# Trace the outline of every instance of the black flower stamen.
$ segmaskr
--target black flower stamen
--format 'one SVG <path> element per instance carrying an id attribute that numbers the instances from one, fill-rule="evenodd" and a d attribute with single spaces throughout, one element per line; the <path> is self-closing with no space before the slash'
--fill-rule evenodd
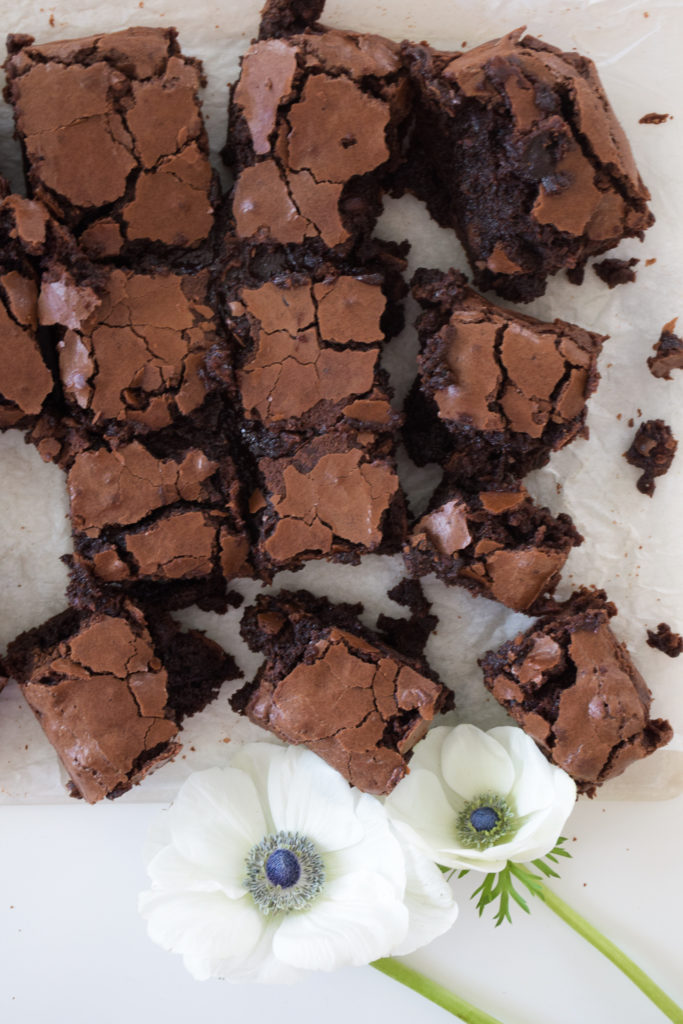
<path id="1" fill-rule="evenodd" d="M 458 816 L 456 824 L 457 837 L 464 848 L 484 850 L 507 841 L 514 835 L 518 824 L 514 809 L 504 798 L 496 794 L 487 793 L 479 796 L 467 804 Z"/>
<path id="2" fill-rule="evenodd" d="M 303 909 L 322 892 L 325 882 L 325 868 L 321 857 L 313 843 L 299 833 L 281 831 L 267 836 L 251 849 L 245 862 L 246 876 L 243 884 L 252 897 L 259 910 L 265 915 Z"/>

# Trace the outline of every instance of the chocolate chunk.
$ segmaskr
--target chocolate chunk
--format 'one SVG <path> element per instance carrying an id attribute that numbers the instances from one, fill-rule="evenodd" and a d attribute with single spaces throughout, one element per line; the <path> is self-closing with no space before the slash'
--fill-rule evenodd
<path id="1" fill-rule="evenodd" d="M 586 56 L 562 51 L 519 30 L 463 53 L 444 53 L 423 44 L 404 43 L 402 50 L 418 95 L 407 162 L 394 181 L 395 192 L 409 189 L 426 202 L 431 214 L 442 226 L 455 229 L 473 269 L 476 286 L 515 301 L 527 301 L 544 293 L 549 274 L 581 267 L 589 257 L 611 249 L 624 237 L 640 237 L 654 220 L 646 205 L 650 197 L 637 171 L 628 141 L 602 88 L 595 66 Z"/>
<path id="2" fill-rule="evenodd" d="M 683 638 L 677 633 L 673 632 L 670 626 L 666 623 L 660 623 L 656 631 L 647 629 L 647 644 L 651 647 L 659 650 L 672 658 L 678 657 L 683 651 Z"/>
<path id="3" fill-rule="evenodd" d="M 233 708 L 287 742 L 307 746 L 338 770 L 353 785 L 366 792 L 386 795 L 406 773 L 411 748 L 426 732 L 435 715 L 452 707 L 453 697 L 423 659 L 406 657 L 386 645 L 378 636 L 363 628 L 344 606 L 334 606 L 305 592 L 285 593 L 275 596 L 261 596 L 244 614 L 242 633 L 252 649 L 266 654 L 266 660 L 254 680 L 236 693 L 231 700 Z"/>
<path id="4" fill-rule="evenodd" d="M 597 360 L 604 338 L 558 319 L 549 324 L 493 305 L 467 287 L 463 276 L 457 272 L 418 271 L 413 282 L 413 292 L 424 311 L 417 321 L 421 350 L 418 360 L 420 375 L 406 407 L 407 420 L 404 434 L 409 453 L 419 466 L 431 460 L 447 466 L 453 478 L 465 483 L 476 478 L 481 486 L 524 474 L 544 464 L 551 454 L 585 432 L 586 400 L 598 385 Z"/>
<path id="5" fill-rule="evenodd" d="M 83 615 L 71 609 L 16 639 L 8 649 L 8 661 L 25 697 L 68 772 L 74 792 L 92 804 L 105 797 L 117 797 L 181 750 L 176 738 L 182 718 L 199 710 L 215 695 L 222 681 L 239 676 L 233 661 L 218 646 L 195 631 L 183 634 L 170 617 L 145 612 L 141 607 L 126 601 L 115 614 L 94 613 Z"/>
<path id="6" fill-rule="evenodd" d="M 683 340 L 673 332 L 678 318 L 674 318 L 663 327 L 658 341 L 653 347 L 656 355 L 648 358 L 647 363 L 652 374 L 656 377 L 671 380 L 671 370 L 678 369 L 683 369 Z"/>
<path id="7" fill-rule="evenodd" d="M 619 285 L 627 283 L 632 283 L 636 281 L 636 273 L 632 268 L 640 262 L 638 258 L 633 258 L 626 260 L 614 258 L 608 258 L 593 264 L 593 269 L 598 277 L 611 289 Z"/>
<path id="8" fill-rule="evenodd" d="M 607 624 L 616 611 L 602 591 L 582 589 L 548 616 L 495 651 L 489 651 L 480 662 L 486 687 L 536 742 L 548 759 L 572 775 L 580 792 L 594 795 L 598 785 L 622 773 L 628 766 L 669 742 L 674 732 L 667 721 L 649 718 L 651 693 L 624 646 L 616 638 Z"/>
<path id="9" fill-rule="evenodd" d="M 673 461 L 677 447 L 677 442 L 672 433 L 671 429 L 662 419 L 644 421 L 638 429 L 630 447 L 624 456 L 630 464 L 644 471 L 635 484 L 641 493 L 652 497 L 655 489 L 655 479 L 668 471 Z"/>
<path id="10" fill-rule="evenodd" d="M 545 595 L 552 593 L 559 581 L 560 573 L 572 547 L 582 542 L 568 515 L 553 516 L 548 509 L 536 506 L 522 485 L 511 485 L 504 490 L 466 494 L 447 482 L 438 488 L 426 512 L 414 525 L 403 550 L 406 566 L 413 575 L 422 576 L 432 572 L 446 584 L 464 586 L 474 594 L 495 599 L 516 611 L 531 611 Z"/>
<path id="11" fill-rule="evenodd" d="M 181 56 L 175 30 L 139 27 L 110 34 L 38 45 L 25 35 L 8 37 L 7 95 L 15 110 L 16 129 L 23 148 L 32 196 L 45 201 L 56 217 L 74 231 L 92 256 L 105 259 L 122 258 L 151 247 L 159 252 L 196 249 L 204 243 L 212 226 L 216 182 L 208 159 L 208 144 L 198 100 L 198 90 L 203 81 L 200 62 Z"/>

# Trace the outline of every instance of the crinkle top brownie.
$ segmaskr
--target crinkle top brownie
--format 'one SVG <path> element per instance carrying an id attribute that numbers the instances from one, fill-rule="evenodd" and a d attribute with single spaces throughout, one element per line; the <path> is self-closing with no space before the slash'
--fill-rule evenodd
<path id="1" fill-rule="evenodd" d="M 159 615 L 130 602 L 123 602 L 114 614 L 99 612 L 83 615 L 71 608 L 14 640 L 8 650 L 8 666 L 70 776 L 74 793 L 93 803 L 104 797 L 117 797 L 181 749 L 175 738 L 182 718 L 197 711 L 216 695 L 220 683 L 239 675 L 233 660 L 217 645 L 197 631 L 183 632 L 169 616 Z"/>
<path id="2" fill-rule="evenodd" d="M 576 53 L 562 51 L 519 30 L 463 53 L 437 52 L 425 44 L 404 43 L 403 53 L 419 95 L 405 177 L 412 191 L 426 201 L 433 216 L 443 226 L 455 228 L 466 251 L 478 288 L 494 290 L 512 301 L 527 301 L 545 292 L 547 276 L 563 268 L 581 268 L 589 256 L 607 251 L 625 237 L 640 237 L 654 220 L 646 205 L 650 195 L 639 176 L 627 138 L 615 116 L 592 61 Z"/>
<path id="3" fill-rule="evenodd" d="M 350 247 L 359 236 L 369 235 L 380 211 L 380 181 L 400 160 L 401 131 L 409 112 L 409 85 L 397 44 L 378 36 L 330 29 L 311 23 L 323 5 L 294 5 L 298 10 L 285 10 L 290 5 L 270 4 L 264 13 L 260 37 L 242 58 L 240 78 L 232 89 L 230 107 L 230 135 L 223 155 L 236 176 L 232 207 L 237 237 L 300 244 L 320 238 L 326 247 Z M 303 23 L 308 26 L 305 32 L 290 34 Z"/>
<path id="4" fill-rule="evenodd" d="M 548 509 L 536 506 L 523 486 L 514 483 L 506 489 L 468 494 L 446 482 L 437 489 L 426 511 L 413 526 L 403 551 L 408 570 L 419 577 L 433 571 L 444 583 L 464 586 L 475 594 L 495 599 L 516 611 L 530 611 L 543 596 L 552 592 L 559 581 L 560 573 L 572 547 L 583 542 L 567 514 L 553 516 Z"/>
<path id="5" fill-rule="evenodd" d="M 304 745 L 316 752 L 362 791 L 386 795 L 406 773 L 411 748 L 424 735 L 435 715 L 452 707 L 454 698 L 422 658 L 410 658 L 389 647 L 379 636 L 362 627 L 349 606 L 334 606 L 305 592 L 260 596 L 244 615 L 242 633 L 252 649 L 266 654 L 266 660 L 254 680 L 232 696 L 232 707 L 287 742 Z"/>
<path id="6" fill-rule="evenodd" d="M 622 773 L 628 766 L 669 742 L 674 732 L 666 720 L 649 718 L 651 693 L 631 659 L 626 646 L 618 641 L 609 627 L 609 619 L 616 614 L 616 607 L 606 600 L 605 592 L 584 588 L 497 651 L 489 651 L 481 661 L 485 685 L 510 714 L 531 735 L 548 758 L 575 778 L 579 791 L 593 796 L 598 785 Z"/>
<path id="7" fill-rule="evenodd" d="M 546 462 L 551 452 L 564 446 L 584 431 L 587 399 L 598 385 L 597 359 L 604 337 L 558 319 L 550 324 L 492 304 L 468 288 L 462 275 L 452 270 L 446 274 L 435 271 L 417 271 L 412 290 L 424 310 L 417 322 L 420 341 L 419 378 L 407 406 L 406 441 L 411 456 L 420 466 L 431 460 L 448 465 L 451 474 L 466 483 L 473 479 L 481 488 L 486 480 L 523 475 Z"/>
<path id="8" fill-rule="evenodd" d="M 151 248 L 162 252 L 192 250 L 203 244 L 212 226 L 215 183 L 208 157 L 208 144 L 197 94 L 202 81 L 201 62 L 182 56 L 174 29 L 135 27 L 116 33 L 38 45 L 29 36 L 9 36 L 6 96 L 15 108 L 16 131 L 23 145 L 32 196 L 43 200 L 56 217 L 75 231 L 84 247 L 95 257 L 113 259 Z"/>

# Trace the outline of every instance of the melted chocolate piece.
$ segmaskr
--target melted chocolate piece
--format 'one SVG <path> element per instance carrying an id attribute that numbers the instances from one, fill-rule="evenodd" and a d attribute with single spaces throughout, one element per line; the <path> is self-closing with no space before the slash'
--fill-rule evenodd
<path id="1" fill-rule="evenodd" d="M 7 95 L 15 110 L 16 131 L 23 147 L 32 196 L 44 200 L 56 217 L 72 229 L 88 252 L 96 258 L 119 259 L 148 249 L 165 252 L 194 250 L 204 243 L 213 224 L 213 204 L 216 187 L 208 156 L 208 145 L 197 94 L 203 80 L 200 62 L 181 56 L 174 29 L 139 27 L 110 34 L 38 45 L 28 36 L 8 37 Z"/>
<path id="2" fill-rule="evenodd" d="M 683 651 L 683 637 L 672 630 L 669 624 L 662 622 L 658 626 L 656 631 L 647 629 L 647 644 L 651 647 L 658 650 L 672 658 L 678 657 Z"/>
<path id="3" fill-rule="evenodd" d="M 604 92 L 594 65 L 586 56 L 562 51 L 518 30 L 465 53 L 441 53 L 424 44 L 404 43 L 402 51 L 418 94 L 407 163 L 395 181 L 395 191 L 409 189 L 426 202 L 432 215 L 442 226 L 455 229 L 472 266 L 476 286 L 515 301 L 527 301 L 544 293 L 549 274 L 582 266 L 590 256 L 612 249 L 623 237 L 640 237 L 654 220 L 646 205 L 650 197 L 640 178 L 629 145 Z"/>
<path id="4" fill-rule="evenodd" d="M 416 322 L 422 350 L 418 358 L 419 377 L 406 407 L 407 421 L 404 433 L 408 451 L 418 466 L 432 460 L 446 465 L 453 478 L 468 487 L 476 479 L 480 487 L 522 475 L 546 463 L 550 454 L 585 433 L 586 401 L 598 385 L 597 358 L 605 338 L 558 319 L 549 324 L 494 305 L 468 288 L 461 273 L 421 270 L 414 276 L 413 292 L 424 311 Z"/>
<path id="5" fill-rule="evenodd" d="M 406 657 L 386 645 L 378 636 L 363 628 L 345 606 L 335 606 L 304 592 L 262 596 L 244 614 L 242 632 L 252 650 L 265 652 L 266 660 L 254 680 L 236 693 L 231 700 L 233 708 L 287 742 L 307 746 L 338 770 L 353 785 L 364 791 L 379 795 L 389 793 L 406 773 L 411 748 L 424 735 L 435 715 L 452 707 L 454 698 L 423 659 Z"/>
<path id="6" fill-rule="evenodd" d="M 463 586 L 476 595 L 495 599 L 516 611 L 532 611 L 558 584 L 561 570 L 572 547 L 580 544 L 583 539 L 565 513 L 554 518 L 548 509 L 536 506 L 522 485 L 510 485 L 507 490 L 490 491 L 469 495 L 446 483 L 440 486 L 431 501 L 428 510 L 414 525 L 404 548 L 406 566 L 413 575 L 422 576 L 432 572 L 446 584 Z"/>
<path id="7" fill-rule="evenodd" d="M 656 355 L 648 358 L 647 363 L 651 373 L 656 377 L 671 380 L 671 370 L 678 369 L 683 369 L 683 340 L 673 332 L 678 318 L 674 318 L 663 327 L 658 341 L 653 347 Z"/>
<path id="8" fill-rule="evenodd" d="M 30 706 L 70 776 L 73 793 L 92 804 L 105 797 L 117 797 L 181 750 L 176 738 L 182 718 L 199 710 L 215 696 L 222 681 L 239 676 L 233 660 L 198 631 L 183 633 L 170 617 L 143 611 L 141 607 L 125 601 L 114 614 L 95 613 L 83 616 L 71 609 L 16 639 L 8 649 L 8 664 Z"/>
<path id="9" fill-rule="evenodd" d="M 655 489 L 655 479 L 667 473 L 673 461 L 677 447 L 677 441 L 674 437 L 670 428 L 662 419 L 644 421 L 636 432 L 632 444 L 624 456 L 630 464 L 643 471 L 636 483 L 638 490 L 642 493 L 652 497 Z"/>
<path id="10" fill-rule="evenodd" d="M 636 273 L 633 269 L 640 261 L 636 257 L 626 260 L 614 258 L 610 258 L 597 262 L 593 264 L 593 269 L 598 277 L 611 289 L 619 285 L 627 283 L 634 283 L 636 280 Z"/>
<path id="11" fill-rule="evenodd" d="M 624 644 L 620 643 L 609 628 L 609 619 L 617 613 L 614 605 L 607 602 L 603 591 L 582 589 L 529 629 L 495 651 L 489 651 L 481 660 L 485 686 L 535 741 L 548 759 L 574 777 L 579 791 L 592 796 L 601 783 L 622 773 L 628 766 L 669 742 L 674 732 L 667 721 L 649 718 L 651 692 L 633 663 Z"/>

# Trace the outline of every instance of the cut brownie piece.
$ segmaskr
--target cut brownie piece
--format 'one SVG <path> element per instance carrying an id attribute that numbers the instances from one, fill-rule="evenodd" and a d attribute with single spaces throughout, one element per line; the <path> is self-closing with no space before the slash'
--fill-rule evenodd
<path id="1" fill-rule="evenodd" d="M 510 485 L 508 489 L 467 494 L 446 483 L 438 488 L 426 512 L 415 524 L 404 548 L 406 566 L 413 575 L 422 576 L 432 572 L 445 583 L 464 586 L 475 594 L 495 599 L 517 611 L 530 611 L 543 596 L 552 593 L 559 581 L 560 573 L 572 547 L 581 543 L 583 539 L 565 513 L 554 517 L 548 509 L 536 506 L 522 485 Z"/>
<path id="2" fill-rule="evenodd" d="M 218 358 L 227 366 L 232 362 L 227 340 L 220 331 L 218 319 L 210 304 L 208 269 L 182 274 L 161 267 L 143 273 L 117 268 L 102 274 L 99 290 L 100 304 L 80 326 L 73 323 L 70 302 L 62 296 L 62 282 L 57 280 L 43 288 L 44 298 L 51 301 L 52 319 L 68 327 L 59 343 L 59 366 L 64 396 L 73 414 L 96 430 L 122 436 L 166 427 L 178 419 L 196 413 L 217 382 L 207 372 L 207 361 Z M 222 386 L 228 395 L 233 390 L 229 375 L 223 374 Z"/>
<path id="3" fill-rule="evenodd" d="M 8 664 L 25 697 L 70 776 L 72 792 L 93 804 L 104 797 L 114 798 L 129 789 L 153 769 L 175 755 L 181 747 L 176 739 L 181 718 L 202 709 L 216 694 L 222 681 L 239 677 L 234 662 L 220 647 L 195 630 L 184 634 L 171 618 L 148 612 L 127 601 L 113 614 L 95 613 L 84 616 L 71 608 L 16 639 L 8 649 Z"/>
<path id="4" fill-rule="evenodd" d="M 598 385 L 597 358 L 605 338 L 559 319 L 550 324 L 494 305 L 468 288 L 461 273 L 421 270 L 414 276 L 413 292 L 424 311 L 416 321 L 421 345 L 418 380 L 406 405 L 405 441 L 410 455 L 419 466 L 433 460 L 447 467 L 452 476 L 466 484 L 475 479 L 480 486 L 522 475 L 546 463 L 552 451 L 560 449 L 585 431 L 586 401 Z"/>
<path id="5" fill-rule="evenodd" d="M 670 428 L 662 419 L 644 421 L 636 432 L 632 444 L 624 456 L 630 464 L 643 471 L 636 483 L 638 490 L 642 493 L 652 497 L 655 489 L 655 479 L 667 473 L 673 461 L 677 447 L 677 441 L 674 437 Z"/>
<path id="6" fill-rule="evenodd" d="M 348 606 L 334 606 L 305 592 L 282 593 L 278 596 L 260 596 L 244 615 L 242 633 L 251 648 L 267 656 L 254 681 L 239 690 L 230 700 L 234 709 L 289 743 L 305 745 L 331 764 L 353 785 L 366 792 L 385 795 L 405 776 L 411 748 L 426 732 L 435 715 L 452 707 L 454 698 L 422 658 L 409 658 L 388 647 L 379 636 L 363 628 Z"/>
<path id="7" fill-rule="evenodd" d="M 224 593 L 226 580 L 253 574 L 249 562 L 249 546 L 241 513 L 241 485 L 226 443 L 208 438 L 203 446 L 190 446 L 164 432 L 142 444 L 138 439 L 115 448 L 96 440 L 78 452 L 68 466 L 67 484 L 75 546 L 72 598 L 92 605 L 93 595 L 88 593 L 90 583 L 94 591 L 94 606 L 98 607 L 99 589 L 133 591 L 143 596 L 160 593 L 173 595 L 175 605 L 186 590 L 190 604 L 196 588 L 182 585 L 203 581 L 207 592 Z"/>
<path id="8" fill-rule="evenodd" d="M 289 437 L 290 448 L 258 459 L 260 486 L 251 496 L 251 510 L 258 537 L 254 552 L 254 561 L 261 577 L 268 580 L 280 569 L 299 569 L 306 560 L 325 558 L 329 560 L 357 564 L 364 553 L 392 553 L 399 550 L 406 531 L 405 500 L 398 480 L 391 438 L 350 431 L 333 431 L 310 440 Z"/>
<path id="9" fill-rule="evenodd" d="M 402 182 L 426 202 L 433 217 L 443 226 L 456 230 L 472 267 L 477 287 L 494 290 L 512 301 L 528 301 L 544 292 L 548 276 L 563 268 L 581 268 L 588 257 L 613 248 L 623 237 L 640 237 L 654 220 L 646 205 L 650 197 L 639 176 L 628 141 L 605 94 L 593 62 L 574 52 L 564 52 L 519 30 L 464 53 L 437 52 L 425 44 L 404 43 L 402 51 L 418 93 L 412 138 Z"/>
<path id="10" fill-rule="evenodd" d="M 608 258 L 593 264 L 593 269 L 597 276 L 611 289 L 619 285 L 627 283 L 634 283 L 636 280 L 636 272 L 633 268 L 640 262 L 637 258 L 628 259 Z"/>
<path id="11" fill-rule="evenodd" d="M 272 4 L 265 7 L 259 40 L 253 43 L 242 59 L 240 77 L 230 93 L 230 135 L 223 155 L 237 178 L 232 202 L 237 237 L 300 244 L 320 239 L 326 247 L 350 248 L 359 237 L 369 235 L 380 211 L 380 182 L 399 161 L 403 126 L 409 112 L 409 84 L 397 44 L 382 37 L 328 29 L 314 22 L 323 4 Z"/>
<path id="12" fill-rule="evenodd" d="M 400 419 L 391 410 L 387 372 L 380 368 L 380 343 L 384 341 L 382 320 L 386 304 L 380 281 L 374 276 L 332 274 L 317 282 L 302 274 L 279 278 L 252 288 L 243 286 L 229 305 L 228 326 L 239 341 L 238 383 L 245 421 L 266 430 L 322 433 L 343 422 L 362 429 L 389 430 L 397 428 Z"/>
<path id="13" fill-rule="evenodd" d="M 568 601 L 496 651 L 489 651 L 480 662 L 486 687 L 535 741 L 550 761 L 567 771 L 575 779 L 579 791 L 593 795 L 601 783 L 622 773 L 631 764 L 669 742 L 674 732 L 667 721 L 649 718 L 651 692 L 633 663 L 624 644 L 619 642 L 609 628 L 609 619 L 617 613 L 614 605 L 606 600 L 605 592 L 583 588 L 575 593 Z"/>
<path id="14" fill-rule="evenodd" d="M 651 647 L 660 651 L 673 658 L 678 657 L 683 651 L 683 637 L 673 631 L 668 623 L 661 622 L 658 626 L 656 631 L 647 629 L 647 644 Z"/>
<path id="15" fill-rule="evenodd" d="M 671 371 L 675 369 L 683 369 L 683 340 L 673 332 L 678 318 L 674 318 L 663 327 L 658 341 L 653 347 L 656 355 L 648 358 L 647 363 L 652 374 L 658 378 L 671 379 Z"/>
<path id="16" fill-rule="evenodd" d="M 15 109 L 16 132 L 22 143 L 32 196 L 45 202 L 56 217 L 74 231 L 89 253 L 99 258 L 125 258 L 140 251 L 183 252 L 203 245 L 212 226 L 216 181 L 208 159 L 208 144 L 197 94 L 202 81 L 201 62 L 181 56 L 174 29 L 136 27 L 112 34 L 36 45 L 30 36 L 9 36 L 6 96 Z"/>

